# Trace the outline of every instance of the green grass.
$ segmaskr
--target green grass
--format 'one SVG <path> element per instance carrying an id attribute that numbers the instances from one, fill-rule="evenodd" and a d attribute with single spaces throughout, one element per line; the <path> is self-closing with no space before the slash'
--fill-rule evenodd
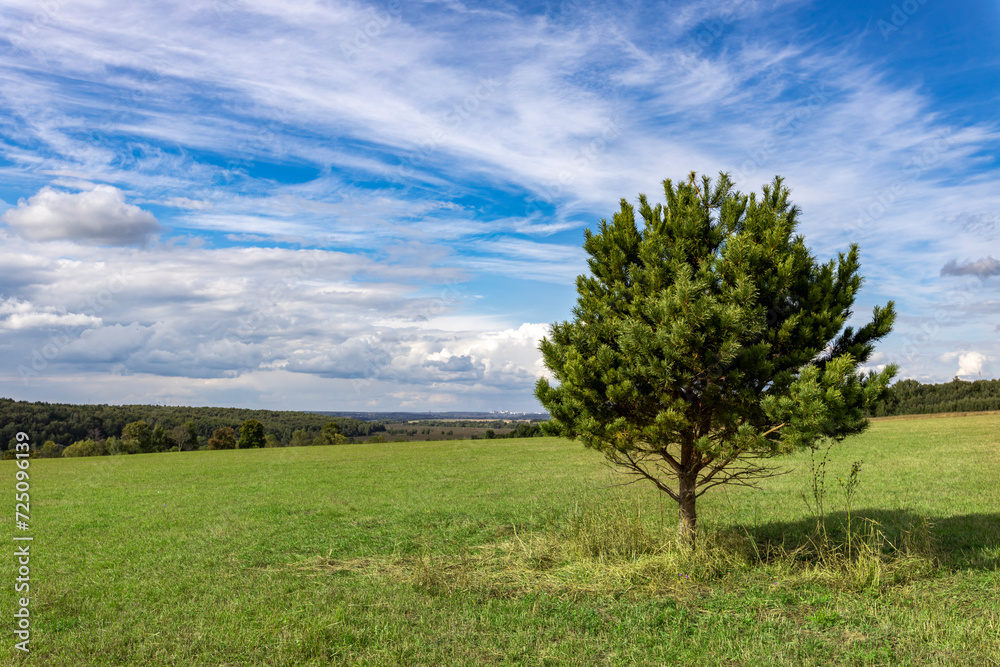
<path id="1" fill-rule="evenodd" d="M 784 459 L 789 474 L 764 481 L 764 490 L 716 489 L 699 499 L 700 548 L 692 555 L 675 549 L 676 509 L 645 485 L 616 487 L 599 454 L 559 439 L 468 441 L 210 452 L 32 461 L 32 653 L 26 658 L 14 649 L 10 632 L 0 650 L 2 664 L 69 665 L 306 665 L 656 664 L 735 665 L 1000 664 L 1000 415 L 876 422 L 867 434 L 831 449 L 826 478 L 827 545 L 816 541 L 816 522 L 801 496 L 811 497 L 809 454 Z M 837 481 L 861 458 L 864 463 L 852 510 L 852 555 L 847 559 L 844 496 Z M 0 565 L 0 597 L 9 629 L 14 610 L 14 563 L 9 556 Z M 14 462 L 4 461 L 0 468 L 13 514 Z M 864 541 L 868 520 L 877 521 L 879 539 Z M 0 537 L 10 546 L 12 517 Z"/>

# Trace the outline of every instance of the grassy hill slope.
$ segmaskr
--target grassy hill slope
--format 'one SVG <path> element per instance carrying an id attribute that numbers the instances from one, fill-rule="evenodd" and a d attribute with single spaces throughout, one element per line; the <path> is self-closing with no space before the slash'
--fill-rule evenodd
<path id="1" fill-rule="evenodd" d="M 1000 486 L 1000 415 L 876 422 L 868 433 L 831 450 L 825 481 L 827 524 L 832 542 L 843 544 L 847 508 L 840 484 L 855 460 L 864 460 L 851 510 L 855 527 L 878 521 L 877 562 L 823 560 L 808 548 L 816 517 L 806 507 L 812 480 L 809 454 L 786 459 L 789 474 L 766 481 L 763 490 L 733 489 L 710 492 L 700 500 L 701 550 L 690 556 L 671 547 L 677 511 L 646 486 L 614 487 L 600 456 L 576 443 L 550 438 L 227 451 L 31 461 L 32 652 L 25 661 L 9 636 L 0 650 L 2 664 L 69 665 L 584 664 L 868 664 L 996 664 L 1000 649 Z M 2 608 L 14 613 L 14 558 L 7 557 L 0 567 Z M 0 471 L 13 495 L 14 461 L 2 461 Z M 0 536 L 12 545 L 12 519 Z"/>

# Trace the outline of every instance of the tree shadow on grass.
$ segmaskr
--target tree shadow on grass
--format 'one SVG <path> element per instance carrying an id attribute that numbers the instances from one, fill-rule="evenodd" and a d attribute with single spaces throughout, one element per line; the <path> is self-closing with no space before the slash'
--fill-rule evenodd
<path id="1" fill-rule="evenodd" d="M 902 548 L 908 537 L 918 533 L 923 522 L 929 519 L 929 531 L 935 555 L 944 566 L 955 569 L 993 570 L 1000 567 L 1000 513 L 981 513 L 941 517 L 920 515 L 909 511 L 866 508 L 853 511 L 851 515 L 852 533 L 864 535 L 873 520 L 884 537 L 888 548 Z M 790 553 L 801 547 L 808 547 L 816 535 L 817 523 L 814 517 L 794 522 L 774 522 L 753 526 L 736 526 L 737 530 L 747 533 L 756 543 L 762 557 L 766 560 L 769 554 Z M 833 545 L 846 542 L 847 526 L 847 512 L 828 512 L 825 523 L 827 534 Z"/>

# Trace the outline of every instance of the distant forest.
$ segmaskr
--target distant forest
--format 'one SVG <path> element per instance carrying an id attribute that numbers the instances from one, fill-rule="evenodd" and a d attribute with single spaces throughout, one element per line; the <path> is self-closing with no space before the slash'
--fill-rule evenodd
<path id="1" fill-rule="evenodd" d="M 892 385 L 886 399 L 873 410 L 871 416 L 884 416 L 954 412 L 973 412 L 995 410 L 1000 410 L 1000 379 L 965 381 L 956 377 L 951 382 L 939 384 L 923 384 L 911 379 L 902 380 Z"/>
<path id="2" fill-rule="evenodd" d="M 160 431 L 176 431 L 190 424 L 197 437 L 197 448 L 204 447 L 217 429 L 228 427 L 237 430 L 247 420 L 259 420 L 266 435 L 273 436 L 282 445 L 311 442 L 320 436 L 324 425 L 334 421 L 347 439 L 394 435 L 406 440 L 415 439 L 420 426 L 420 439 L 431 434 L 431 427 L 448 427 L 449 432 L 433 435 L 453 437 L 529 437 L 542 435 L 538 423 L 514 425 L 501 422 L 424 420 L 407 425 L 394 423 L 388 432 L 385 421 L 368 421 L 316 413 L 207 407 L 183 407 L 148 405 L 78 405 L 22 402 L 0 397 L 0 450 L 13 449 L 16 432 L 27 432 L 36 446 L 50 440 L 62 448 L 83 440 L 104 441 L 110 438 L 120 438 L 126 425 L 141 420 Z M 891 385 L 887 398 L 873 409 L 870 416 L 880 416 L 1000 410 L 1000 379 L 967 381 L 956 378 L 950 382 L 939 384 L 922 384 L 910 378 Z M 490 429 L 483 435 L 482 428 Z"/>
<path id="3" fill-rule="evenodd" d="M 245 420 L 254 419 L 260 422 L 266 434 L 272 434 L 283 443 L 290 442 L 295 431 L 302 430 L 311 438 L 318 437 L 324 424 L 335 421 L 344 437 L 361 437 L 385 431 L 385 422 L 329 416 L 315 413 L 206 407 L 183 407 L 148 405 L 78 405 L 22 402 L 0 397 L 0 449 L 10 449 L 16 433 L 22 431 L 29 434 L 33 443 L 40 445 L 48 440 L 64 447 L 85 439 L 100 441 L 113 437 L 121 438 L 124 427 L 131 422 L 142 420 L 154 427 L 170 431 L 191 422 L 199 440 L 207 442 L 216 429 L 229 427 L 237 430 Z"/>

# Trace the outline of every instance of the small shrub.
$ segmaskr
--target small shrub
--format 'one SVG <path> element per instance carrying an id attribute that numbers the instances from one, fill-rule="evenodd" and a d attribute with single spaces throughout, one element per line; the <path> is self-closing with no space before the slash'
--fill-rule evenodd
<path id="1" fill-rule="evenodd" d="M 293 432 L 289 445 L 289 446 L 293 447 L 306 446 L 310 444 L 312 440 L 305 429 L 298 429 Z"/>
<path id="2" fill-rule="evenodd" d="M 236 449 L 237 445 L 237 441 L 234 428 L 229 427 L 217 428 L 213 433 L 213 437 L 209 439 L 207 448 L 211 450 L 230 449 Z"/>
<path id="3" fill-rule="evenodd" d="M 125 440 L 112 436 L 106 440 L 106 447 L 110 455 L 123 455 L 139 453 L 139 443 L 135 440 Z"/>
<path id="4" fill-rule="evenodd" d="M 62 456 L 63 448 L 52 440 L 45 442 L 42 447 L 38 451 L 36 456 L 40 458 L 57 458 Z"/>
<path id="5" fill-rule="evenodd" d="M 72 444 L 65 449 L 62 453 L 63 457 L 103 456 L 108 454 L 104 441 L 96 442 L 90 439 L 86 439 Z"/>

